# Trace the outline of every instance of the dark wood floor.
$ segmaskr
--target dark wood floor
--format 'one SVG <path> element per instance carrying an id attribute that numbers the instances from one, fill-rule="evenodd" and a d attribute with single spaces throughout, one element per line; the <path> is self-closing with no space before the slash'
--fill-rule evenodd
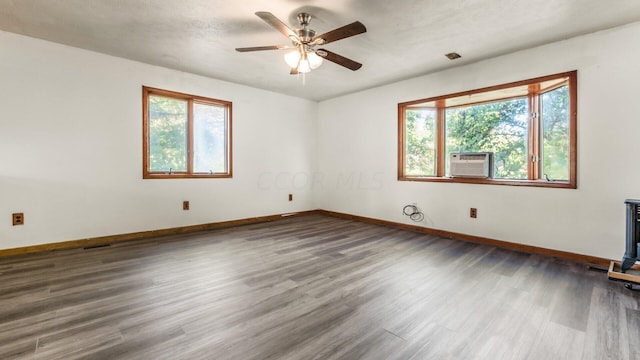
<path id="1" fill-rule="evenodd" d="M 0 259 L 0 359 L 440 359 L 640 359 L 640 296 L 577 263 L 320 215 L 312 215 L 215 231 L 125 243 L 94 249 L 77 249 Z"/>

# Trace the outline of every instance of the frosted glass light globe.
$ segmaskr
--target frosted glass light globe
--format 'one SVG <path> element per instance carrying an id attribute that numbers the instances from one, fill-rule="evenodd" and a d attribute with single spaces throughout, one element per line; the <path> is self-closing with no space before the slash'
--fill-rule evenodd
<path id="1" fill-rule="evenodd" d="M 323 60 L 323 58 L 319 56 L 314 52 L 309 52 L 308 51 L 307 56 L 309 63 L 311 69 L 316 69 L 322 64 Z"/>
<path id="2" fill-rule="evenodd" d="M 284 55 L 284 59 L 288 66 L 292 68 L 297 68 L 300 60 L 301 56 L 298 50 L 294 50 Z"/>

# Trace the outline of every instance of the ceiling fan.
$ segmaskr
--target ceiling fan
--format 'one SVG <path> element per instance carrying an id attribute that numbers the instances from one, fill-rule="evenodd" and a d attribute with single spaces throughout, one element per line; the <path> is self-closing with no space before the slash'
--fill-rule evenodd
<path id="1" fill-rule="evenodd" d="M 355 71 L 361 68 L 362 64 L 328 50 L 315 47 L 323 45 L 366 32 L 365 26 L 358 21 L 330 31 L 320 35 L 316 35 L 314 30 L 307 28 L 311 20 L 311 15 L 307 13 L 301 13 L 296 16 L 300 24 L 301 29 L 293 30 L 271 13 L 269 12 L 256 12 L 255 14 L 271 26 L 291 40 L 292 45 L 281 45 L 235 48 L 239 52 L 244 52 L 270 50 L 281 50 L 292 49 L 294 50 L 285 54 L 285 61 L 291 68 L 291 74 L 306 73 L 320 66 L 324 58 L 325 59 L 349 69 Z"/>

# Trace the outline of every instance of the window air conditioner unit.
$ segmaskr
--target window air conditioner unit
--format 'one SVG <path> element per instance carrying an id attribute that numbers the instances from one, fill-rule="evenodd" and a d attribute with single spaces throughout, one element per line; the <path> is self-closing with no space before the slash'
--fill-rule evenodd
<path id="1" fill-rule="evenodd" d="M 489 152 L 480 152 L 476 153 L 450 153 L 450 177 L 456 177 L 483 178 L 491 178 L 493 175 L 493 153 Z"/>

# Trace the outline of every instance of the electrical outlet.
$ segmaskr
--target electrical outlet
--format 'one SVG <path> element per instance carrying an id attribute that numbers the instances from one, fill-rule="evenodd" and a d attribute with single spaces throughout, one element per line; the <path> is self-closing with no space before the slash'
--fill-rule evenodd
<path id="1" fill-rule="evenodd" d="M 24 223 L 24 214 L 22 213 L 14 213 L 13 212 L 12 217 L 13 226 L 19 225 L 23 225 Z"/>
<path id="2" fill-rule="evenodd" d="M 290 194 L 288 196 L 288 201 L 293 201 L 293 196 L 294 195 Z"/>
<path id="3" fill-rule="evenodd" d="M 470 208 L 470 217 L 473 218 L 477 218 L 477 208 Z"/>
<path id="4" fill-rule="evenodd" d="M 189 210 L 189 201 L 183 201 L 183 210 Z"/>

